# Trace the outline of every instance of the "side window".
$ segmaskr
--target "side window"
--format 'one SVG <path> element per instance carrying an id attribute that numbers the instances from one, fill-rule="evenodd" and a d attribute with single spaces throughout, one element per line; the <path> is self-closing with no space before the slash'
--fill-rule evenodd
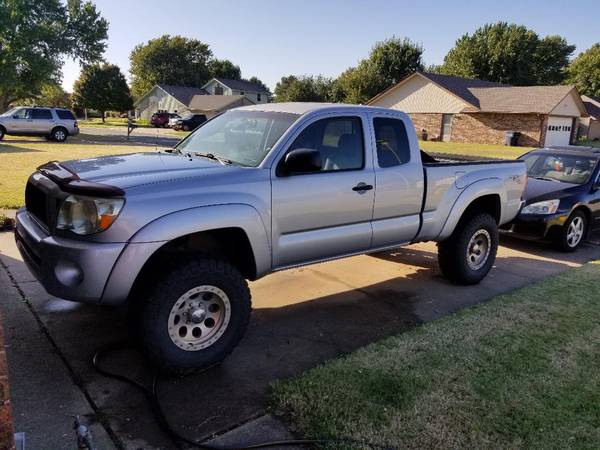
<path id="1" fill-rule="evenodd" d="M 380 167 L 384 168 L 396 166 L 407 163 L 410 159 L 410 148 L 407 131 L 404 124 L 401 120 L 389 118 L 375 118 L 373 122 L 374 124 L 378 162 Z"/>
<path id="2" fill-rule="evenodd" d="M 28 109 L 23 108 L 23 109 L 18 110 L 13 116 L 19 119 L 24 119 L 29 117 L 28 111 L 31 111 Z"/>
<path id="3" fill-rule="evenodd" d="M 295 140 L 289 150 L 304 148 L 317 150 L 321 153 L 322 171 L 356 170 L 363 168 L 364 158 L 364 143 L 361 118 L 356 117 L 339 117 L 328 119 L 322 119 L 308 126 Z"/>
<path id="4" fill-rule="evenodd" d="M 32 112 L 32 119 L 43 120 L 50 120 L 52 119 L 52 115 L 50 110 L 48 109 L 33 109 Z"/>
<path id="5" fill-rule="evenodd" d="M 75 118 L 71 111 L 67 110 L 56 110 L 56 112 L 59 118 L 63 120 L 75 120 Z"/>

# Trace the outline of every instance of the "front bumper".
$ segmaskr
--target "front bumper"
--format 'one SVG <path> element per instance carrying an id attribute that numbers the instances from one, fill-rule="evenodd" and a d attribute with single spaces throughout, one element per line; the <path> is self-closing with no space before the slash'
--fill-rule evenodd
<path id="1" fill-rule="evenodd" d="M 24 208 L 18 211 L 16 215 L 15 238 L 17 246 L 26 264 L 32 273 L 51 295 L 68 300 L 89 303 L 100 303 L 106 283 L 116 262 L 126 245 L 125 243 L 100 243 L 75 240 L 49 235 Z"/>
<path id="2" fill-rule="evenodd" d="M 568 213 L 561 212 L 549 215 L 525 214 L 520 214 L 511 222 L 501 228 L 502 231 L 515 236 L 526 239 L 543 240 L 550 240 L 553 232 L 564 224 L 569 217 Z"/>

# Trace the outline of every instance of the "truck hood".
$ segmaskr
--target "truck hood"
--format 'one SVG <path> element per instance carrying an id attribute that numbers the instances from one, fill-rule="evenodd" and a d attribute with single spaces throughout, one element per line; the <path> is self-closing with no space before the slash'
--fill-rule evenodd
<path id="1" fill-rule="evenodd" d="M 208 174 L 217 171 L 242 170 L 235 166 L 225 166 L 216 161 L 194 156 L 190 157 L 175 153 L 146 152 L 144 153 L 137 153 L 67 161 L 59 163 L 64 167 L 78 176 L 81 180 L 110 185 L 124 189 L 151 182 L 161 182 L 186 177 L 191 177 Z"/>
<path id="2" fill-rule="evenodd" d="M 563 182 L 542 180 L 529 177 L 527 186 L 525 192 L 525 196 L 526 204 L 531 204 L 540 201 L 563 198 L 573 194 L 581 185 L 571 183 Z"/>

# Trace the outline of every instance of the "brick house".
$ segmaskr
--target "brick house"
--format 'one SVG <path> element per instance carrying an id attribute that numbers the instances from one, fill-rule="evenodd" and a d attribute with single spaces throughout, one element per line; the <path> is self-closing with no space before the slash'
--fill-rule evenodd
<path id="1" fill-rule="evenodd" d="M 579 131 L 581 136 L 594 140 L 600 140 L 600 97 L 594 97 L 582 95 L 582 100 L 586 108 L 589 117 L 585 118 L 582 118 Z"/>
<path id="2" fill-rule="evenodd" d="M 472 79 L 421 72 L 416 72 L 380 94 L 369 101 L 369 105 L 402 110 L 410 115 L 420 138 L 425 130 L 428 139 L 448 141 L 493 144 L 504 144 L 506 131 L 518 131 L 520 135 L 517 144 L 522 146 L 567 145 L 575 140 L 580 119 L 588 115 L 575 86 L 515 86 Z"/>

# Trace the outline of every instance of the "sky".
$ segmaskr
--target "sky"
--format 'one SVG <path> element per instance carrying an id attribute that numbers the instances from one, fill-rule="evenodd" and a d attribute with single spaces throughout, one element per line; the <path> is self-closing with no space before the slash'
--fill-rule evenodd
<path id="1" fill-rule="evenodd" d="M 257 76 L 273 90 L 281 76 L 292 74 L 322 75 L 334 77 L 366 56 L 374 44 L 389 37 L 407 37 L 424 47 L 423 59 L 426 64 L 439 64 L 460 35 L 472 32 L 485 23 L 505 21 L 524 25 L 542 35 L 560 34 L 577 47 L 575 55 L 600 40 L 600 0 L 486 1 L 451 0 L 447 2 L 426 0 L 411 1 L 389 0 L 294 0 L 219 0 L 215 1 L 171 0 L 95 0 L 98 9 L 109 22 L 109 35 L 105 58 L 109 62 L 118 65 L 129 79 L 129 54 L 136 45 L 165 34 L 178 35 L 201 40 L 209 45 L 215 57 L 230 60 L 241 67 L 243 77 Z M 63 68 L 63 86 L 69 93 L 80 69 L 77 63 L 67 60 Z"/>

